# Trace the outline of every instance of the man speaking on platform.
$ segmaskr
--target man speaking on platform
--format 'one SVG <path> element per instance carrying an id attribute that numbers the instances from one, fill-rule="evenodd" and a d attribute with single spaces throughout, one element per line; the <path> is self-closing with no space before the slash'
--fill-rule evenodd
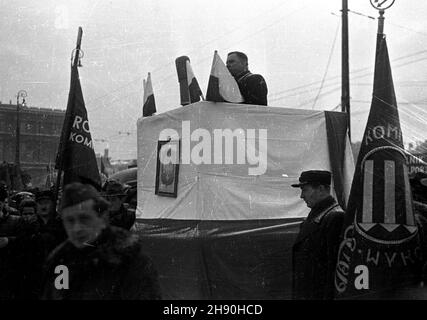
<path id="1" fill-rule="evenodd" d="M 235 51 L 228 53 L 226 65 L 231 74 L 235 79 L 238 84 L 240 92 L 244 99 L 244 104 L 267 105 L 267 95 L 268 91 L 266 83 L 262 75 L 256 74 L 252 74 L 248 69 L 248 59 L 247 55 L 241 52 Z"/>

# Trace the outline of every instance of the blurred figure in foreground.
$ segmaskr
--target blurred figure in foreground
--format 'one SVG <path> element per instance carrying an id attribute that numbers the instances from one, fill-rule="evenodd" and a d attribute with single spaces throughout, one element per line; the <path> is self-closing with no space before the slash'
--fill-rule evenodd
<path id="1" fill-rule="evenodd" d="M 150 259 L 141 251 L 142 247 L 136 235 L 132 235 L 126 230 L 109 225 L 108 212 L 109 203 L 92 186 L 79 183 L 71 183 L 65 187 L 62 198 L 60 212 L 68 239 L 53 251 L 47 262 L 44 279 L 44 299 L 67 300 L 119 300 L 138 299 L 145 300 L 160 299 L 160 288 L 157 273 Z M 58 265 L 66 266 L 69 273 L 66 290 L 58 288 L 58 274 L 54 271 Z"/>

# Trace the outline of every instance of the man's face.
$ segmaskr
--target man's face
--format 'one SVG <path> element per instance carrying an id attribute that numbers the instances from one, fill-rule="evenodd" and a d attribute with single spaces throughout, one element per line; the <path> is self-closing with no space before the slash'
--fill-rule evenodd
<path id="1" fill-rule="evenodd" d="M 49 216 L 50 213 L 53 208 L 53 201 L 50 200 L 50 199 L 44 198 L 46 199 L 41 199 L 37 201 L 37 212 L 40 216 L 45 217 Z"/>
<path id="2" fill-rule="evenodd" d="M 236 76 L 246 70 L 246 65 L 241 61 L 237 55 L 233 53 L 233 54 L 228 55 L 226 63 L 226 65 L 232 76 Z"/>
<path id="3" fill-rule="evenodd" d="M 119 210 L 122 203 L 122 201 L 121 197 L 117 196 L 109 196 L 107 198 L 110 203 L 110 210 L 113 211 L 117 211 Z"/>
<path id="4" fill-rule="evenodd" d="M 304 200 L 309 208 L 313 208 L 322 198 L 322 194 L 320 188 L 321 187 L 313 187 L 312 185 L 308 184 L 306 185 L 301 186 L 301 193 L 300 198 Z"/>
<path id="5" fill-rule="evenodd" d="M 101 232 L 106 227 L 106 223 L 103 217 L 98 214 L 93 208 L 94 200 L 90 199 L 76 205 L 68 207 L 62 210 L 62 219 L 68 238 L 73 245 L 78 248 L 83 248 L 98 238 Z"/>

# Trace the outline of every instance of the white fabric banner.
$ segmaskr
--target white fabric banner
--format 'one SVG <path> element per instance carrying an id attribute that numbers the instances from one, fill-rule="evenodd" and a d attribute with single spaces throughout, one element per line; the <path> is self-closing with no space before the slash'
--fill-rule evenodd
<path id="1" fill-rule="evenodd" d="M 301 172 L 307 170 L 315 169 L 331 171 L 324 112 L 307 110 L 224 103 L 214 103 L 203 101 L 151 117 L 141 118 L 137 121 L 138 139 L 138 200 L 137 217 L 149 219 L 224 220 L 269 219 L 282 218 L 305 217 L 309 211 L 304 202 L 300 197 L 300 189 L 291 187 L 291 183 L 296 183 Z M 158 140 L 165 140 L 169 137 L 173 140 L 180 139 L 181 158 L 180 163 L 176 198 L 155 195 Z M 345 169 L 352 171 L 354 167 L 351 150 L 347 148 Z M 353 171 L 344 176 L 352 180 Z M 348 187 L 352 181 L 346 181 Z"/>

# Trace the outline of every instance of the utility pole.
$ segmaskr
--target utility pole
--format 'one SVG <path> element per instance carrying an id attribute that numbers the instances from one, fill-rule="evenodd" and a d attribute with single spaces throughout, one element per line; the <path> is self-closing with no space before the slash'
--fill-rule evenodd
<path id="1" fill-rule="evenodd" d="M 341 108 L 342 112 L 346 112 L 348 116 L 348 130 L 350 140 L 351 142 L 351 132 L 350 123 L 351 125 L 350 116 L 350 98 L 349 75 L 349 63 L 348 24 L 348 0 L 342 0 L 342 85 L 341 104 Z"/>

